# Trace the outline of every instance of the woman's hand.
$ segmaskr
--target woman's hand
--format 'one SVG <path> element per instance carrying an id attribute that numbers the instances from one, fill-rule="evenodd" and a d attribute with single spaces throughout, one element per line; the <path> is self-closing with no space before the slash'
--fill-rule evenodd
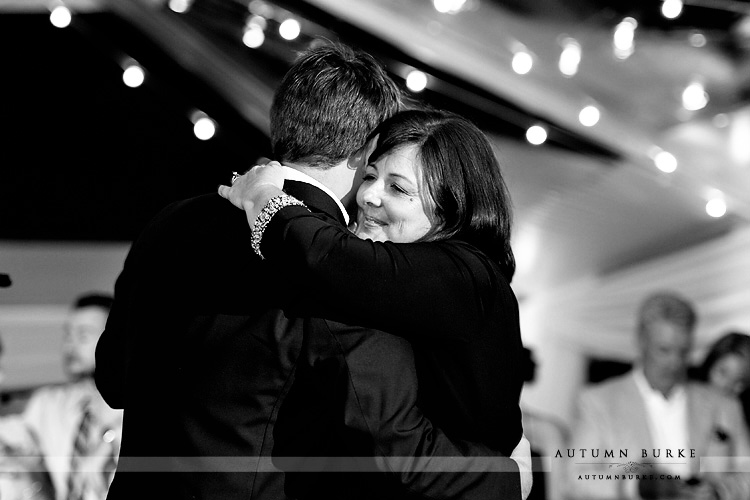
<path id="1" fill-rule="evenodd" d="M 245 210 L 249 223 L 252 228 L 258 215 L 263 208 L 273 197 L 283 194 L 284 176 L 283 167 L 276 161 L 263 165 L 255 166 L 243 175 L 236 178 L 231 186 L 219 186 L 218 193 L 237 207 Z"/>
<path id="2" fill-rule="evenodd" d="M 257 205 L 260 197 L 265 189 L 270 187 L 274 187 L 280 192 L 283 188 L 285 178 L 283 169 L 280 163 L 274 161 L 264 165 L 256 165 L 244 174 L 234 179 L 231 186 L 219 186 L 218 193 L 239 208 L 247 210 L 247 204 L 253 204 Z"/>

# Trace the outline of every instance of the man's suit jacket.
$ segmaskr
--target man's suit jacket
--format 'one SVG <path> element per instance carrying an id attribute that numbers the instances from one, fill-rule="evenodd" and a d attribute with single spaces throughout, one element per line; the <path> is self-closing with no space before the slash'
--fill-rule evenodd
<path id="1" fill-rule="evenodd" d="M 315 499 L 376 499 L 423 498 L 472 499 L 521 499 L 518 466 L 512 459 L 497 456 L 497 452 L 478 445 L 457 449 L 434 437 L 434 431 L 424 432 L 421 440 L 412 439 L 408 427 L 424 420 L 417 406 L 418 380 L 413 351 L 409 342 L 393 335 L 314 318 L 305 327 L 303 344 L 294 382 L 280 409 L 274 432 L 274 464 L 287 471 L 286 489 L 294 498 Z M 332 480 L 330 472 L 344 469 L 356 472 Z M 390 476 L 373 473 L 382 470 L 391 472 Z M 425 457 L 425 460 L 411 461 L 408 457 Z"/>
<path id="2" fill-rule="evenodd" d="M 661 450 L 659 458 L 654 458 L 653 446 L 644 402 L 632 372 L 584 390 L 579 397 L 578 414 L 571 436 L 570 449 L 587 451 L 587 457 L 566 458 L 568 469 L 567 478 L 570 482 L 570 497 L 577 500 L 586 498 L 603 499 L 637 498 L 637 481 L 612 480 L 590 481 L 577 479 L 582 475 L 627 473 L 647 475 L 657 473 L 659 461 L 673 461 L 688 462 L 692 476 L 711 475 L 720 485 L 721 500 L 750 498 L 750 479 L 747 474 L 723 473 L 739 462 L 737 457 L 750 457 L 750 440 L 738 402 L 703 384 L 689 382 L 686 386 L 688 423 L 687 427 L 686 458 L 666 459 L 666 451 Z M 711 467 L 715 471 L 701 473 L 701 457 L 713 457 Z M 614 450 L 615 459 L 604 459 L 605 450 Z M 647 465 L 625 468 L 626 462 L 639 462 Z M 620 457 L 619 450 L 628 450 L 627 458 Z M 591 450 L 599 450 L 599 458 L 593 458 Z M 690 460 L 690 449 L 695 449 L 695 458 Z M 644 459 L 642 450 L 647 450 L 648 456 Z M 612 467 L 605 464 L 618 462 Z"/>
<path id="3" fill-rule="evenodd" d="M 216 195 L 207 195 L 174 204 L 160 213 L 133 245 L 115 288 L 115 303 L 97 349 L 97 386 L 110 406 L 125 409 L 120 460 L 108 499 L 131 498 L 146 494 L 158 498 L 284 498 L 283 474 L 268 469 L 273 445 L 273 430 L 280 405 L 294 380 L 294 369 L 302 344 L 305 319 L 287 317 L 279 308 L 279 302 L 294 300 L 296 292 L 283 280 L 283 271 L 255 257 L 250 245 L 250 233 L 244 213 Z M 427 449 L 453 456 L 461 454 L 443 434 L 422 417 L 400 426 L 409 436 L 398 436 L 402 443 L 423 443 L 426 436 L 433 447 Z M 337 205 L 323 192 L 305 183 L 287 182 L 286 189 L 324 217 L 336 217 Z M 413 474 L 408 477 L 416 491 L 440 496 L 431 477 Z M 391 450 L 396 454 L 408 455 L 416 445 Z M 368 396 L 388 400 L 387 392 L 377 392 Z M 391 417 L 386 414 L 374 416 L 374 420 Z"/>

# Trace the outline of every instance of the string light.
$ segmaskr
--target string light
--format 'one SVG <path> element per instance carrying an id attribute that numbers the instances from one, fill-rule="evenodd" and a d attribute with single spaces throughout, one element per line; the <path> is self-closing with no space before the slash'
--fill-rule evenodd
<path id="1" fill-rule="evenodd" d="M 194 124 L 193 131 L 195 136 L 200 140 L 205 141 L 210 139 L 216 134 L 216 123 L 203 112 L 201 111 L 194 111 L 191 116 L 191 120 Z"/>
<path id="2" fill-rule="evenodd" d="M 265 38 L 265 34 L 263 30 L 259 25 L 255 24 L 251 24 L 246 26 L 243 34 L 242 41 L 244 45 L 250 48 L 258 48 L 264 44 Z"/>
<path id="3" fill-rule="evenodd" d="M 695 32 L 690 34 L 689 38 L 689 42 L 693 47 L 700 48 L 705 46 L 707 42 L 706 38 L 704 34 L 699 32 Z"/>
<path id="4" fill-rule="evenodd" d="M 636 20 L 631 17 L 627 17 L 616 26 L 613 37 L 613 44 L 615 56 L 620 59 L 625 59 L 633 54 L 634 48 L 635 31 L 638 24 Z"/>
<path id="5" fill-rule="evenodd" d="M 703 86 L 700 82 L 691 82 L 685 89 L 682 94 L 682 102 L 683 106 L 686 110 L 693 111 L 699 110 L 703 108 L 707 105 L 709 98 Z"/>
<path id="6" fill-rule="evenodd" d="M 671 153 L 662 150 L 655 154 L 654 159 L 654 163 L 657 168 L 661 171 L 665 173 L 673 173 L 677 169 L 678 163 L 676 158 Z"/>
<path id="7" fill-rule="evenodd" d="M 455 14 L 461 11 L 464 7 L 466 3 L 466 0 L 433 0 L 434 7 L 438 12 L 442 13 Z"/>
<path id="8" fill-rule="evenodd" d="M 561 53 L 558 66 L 561 73 L 566 76 L 574 76 L 578 71 L 582 53 L 580 44 L 574 38 L 565 38 L 563 42 L 563 49 Z"/>
<path id="9" fill-rule="evenodd" d="M 512 68 L 517 74 L 524 75 L 530 72 L 533 66 L 533 60 L 532 55 L 525 51 L 517 51 L 514 55 L 512 59 Z"/>
<path id="10" fill-rule="evenodd" d="M 725 200 L 720 196 L 716 196 L 708 201 L 705 206 L 706 213 L 710 216 L 716 218 L 722 217 L 727 212 L 727 206 Z"/>
<path id="11" fill-rule="evenodd" d="M 127 66 L 123 72 L 123 81 L 128 87 L 132 88 L 136 88 L 140 86 L 144 82 L 145 78 L 145 73 L 143 69 L 136 63 L 132 63 Z"/>
<path id="12" fill-rule="evenodd" d="M 542 126 L 538 125 L 534 125 L 529 128 L 526 133 L 526 138 L 529 143 L 533 145 L 540 145 L 544 143 L 547 139 L 548 134 L 546 129 Z"/>
<path id="13" fill-rule="evenodd" d="M 301 32 L 301 28 L 300 24 L 297 20 L 293 19 L 287 19 L 280 24 L 279 29 L 279 33 L 281 36 L 283 38 L 290 41 L 295 39 L 299 36 Z"/>
<path id="14" fill-rule="evenodd" d="M 187 12 L 190 8 L 193 0 L 169 0 L 168 5 L 171 10 L 177 13 L 183 13 Z"/>
<path id="15" fill-rule="evenodd" d="M 600 118 L 600 111 L 596 106 L 592 105 L 588 105 L 581 110 L 579 114 L 579 120 L 582 125 L 589 127 L 593 126 L 597 124 Z"/>
<path id="16" fill-rule="evenodd" d="M 419 70 L 413 70 L 408 73 L 406 80 L 406 84 L 409 89 L 414 92 L 419 92 L 423 91 L 426 87 L 428 82 L 427 75 Z"/>
<path id="17" fill-rule="evenodd" d="M 64 28 L 70 25 L 72 21 L 72 13 L 67 7 L 63 5 L 59 5 L 54 8 L 51 12 L 50 17 L 50 21 L 52 25 L 58 28 Z"/>
<path id="18" fill-rule="evenodd" d="M 682 0 L 664 0 L 661 7 L 661 12 L 664 17 L 668 19 L 674 19 L 678 17 L 682 13 L 683 5 Z"/>

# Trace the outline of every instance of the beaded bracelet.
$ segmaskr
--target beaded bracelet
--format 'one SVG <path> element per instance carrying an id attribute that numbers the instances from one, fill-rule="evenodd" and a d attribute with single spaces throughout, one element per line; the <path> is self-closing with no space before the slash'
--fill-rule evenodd
<path id="1" fill-rule="evenodd" d="M 287 194 L 283 194 L 270 199 L 258 215 L 251 233 L 251 246 L 254 252 L 262 259 L 264 258 L 260 250 L 260 246 L 265 229 L 272 218 L 278 211 L 287 206 L 298 205 L 306 208 L 306 205 L 301 201 Z"/>

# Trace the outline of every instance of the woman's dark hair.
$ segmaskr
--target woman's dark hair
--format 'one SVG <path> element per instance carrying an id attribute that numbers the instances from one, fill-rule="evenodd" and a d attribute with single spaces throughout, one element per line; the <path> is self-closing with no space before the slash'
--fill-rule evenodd
<path id="1" fill-rule="evenodd" d="M 714 364 L 726 355 L 733 354 L 741 356 L 750 364 L 750 335 L 739 332 L 729 332 L 722 336 L 712 344 L 704 359 L 703 363 L 699 367 L 697 376 L 702 380 L 708 380 L 708 375 Z"/>
<path id="2" fill-rule="evenodd" d="M 349 157 L 362 146 L 367 135 L 382 121 L 401 109 L 403 94 L 378 61 L 368 54 L 338 43 L 320 41 L 317 45 L 302 53 L 282 80 L 275 94 L 270 113 L 271 142 L 274 155 L 281 162 L 304 162 L 314 167 L 327 168 Z"/>
<path id="3" fill-rule="evenodd" d="M 413 145 L 417 147 L 417 160 L 421 164 L 423 184 L 433 203 L 438 222 L 420 241 L 431 241 L 456 238 L 474 245 L 500 264 L 506 279 L 510 281 L 515 270 L 515 262 L 510 243 L 512 220 L 511 202 L 498 160 L 486 136 L 470 121 L 458 115 L 441 110 L 420 109 L 403 111 L 386 120 L 372 132 L 371 137 L 377 137 L 376 145 L 368 160 L 374 162 L 383 155 L 403 147 Z"/>

